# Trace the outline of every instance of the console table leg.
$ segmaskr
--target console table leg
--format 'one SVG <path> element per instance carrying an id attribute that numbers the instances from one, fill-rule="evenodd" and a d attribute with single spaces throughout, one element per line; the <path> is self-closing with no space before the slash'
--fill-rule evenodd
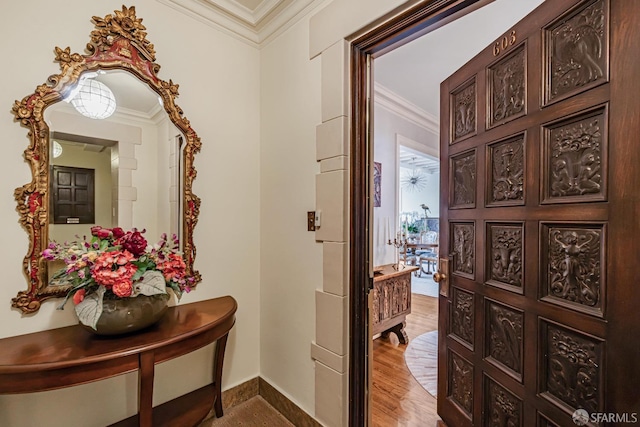
<path id="1" fill-rule="evenodd" d="M 138 397 L 139 427 L 152 427 L 153 423 L 153 393 L 154 371 L 154 355 L 153 351 L 148 351 L 139 354 L 139 378 Z"/>
<path id="2" fill-rule="evenodd" d="M 214 402 L 214 408 L 217 419 L 223 416 L 223 411 L 221 397 L 221 381 L 224 357 L 224 356 L 228 334 L 226 334 L 217 340 L 214 358 L 214 367 L 213 365 L 215 391 Z"/>

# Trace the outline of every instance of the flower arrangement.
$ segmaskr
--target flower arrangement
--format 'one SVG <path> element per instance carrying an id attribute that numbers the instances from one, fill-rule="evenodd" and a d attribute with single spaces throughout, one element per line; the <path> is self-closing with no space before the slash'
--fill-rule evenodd
<path id="1" fill-rule="evenodd" d="M 179 242 L 175 234 L 170 241 L 164 233 L 158 243 L 151 246 L 143 236 L 145 230 L 139 231 L 135 228 L 126 232 L 121 227 L 107 228 L 93 226 L 89 240 L 85 237 L 74 242 L 61 244 L 52 241 L 42 254 L 48 261 L 63 260 L 66 266 L 54 274 L 50 284 L 72 285 L 66 297 L 58 308 L 62 310 L 70 297 L 74 301 L 76 312 L 81 323 L 96 328 L 97 321 L 102 313 L 103 300 L 133 298 L 139 295 L 150 295 L 167 294 L 167 287 L 171 288 L 179 300 L 184 292 L 189 292 L 194 279 L 186 274 L 186 266 L 179 249 Z"/>

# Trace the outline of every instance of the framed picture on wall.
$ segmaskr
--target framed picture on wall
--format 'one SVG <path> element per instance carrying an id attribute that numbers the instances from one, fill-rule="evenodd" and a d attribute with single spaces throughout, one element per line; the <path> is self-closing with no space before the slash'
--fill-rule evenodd
<path id="1" fill-rule="evenodd" d="M 381 207 L 381 163 L 377 162 L 374 162 L 374 175 L 373 179 L 374 183 L 374 207 Z"/>

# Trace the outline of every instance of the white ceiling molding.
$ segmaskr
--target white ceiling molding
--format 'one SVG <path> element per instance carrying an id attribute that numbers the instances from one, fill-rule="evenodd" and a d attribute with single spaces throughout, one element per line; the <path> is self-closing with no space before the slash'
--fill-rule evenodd
<path id="1" fill-rule="evenodd" d="M 158 103 L 157 103 L 147 111 L 142 111 L 123 107 L 120 105 L 117 106 L 116 110 L 109 119 L 113 121 L 125 123 L 129 121 L 134 120 L 154 125 L 156 125 L 161 121 L 167 117 L 163 107 Z M 62 102 L 56 103 L 56 110 L 60 112 L 76 116 L 79 115 L 77 111 L 70 103 Z"/>
<path id="2" fill-rule="evenodd" d="M 306 13 L 321 4 L 323 0 L 264 0 L 253 10 L 233 0 L 158 0 L 158 1 L 195 19 L 221 31 L 256 48 L 260 48 L 274 36 L 285 30 L 294 24 Z"/>
<path id="3" fill-rule="evenodd" d="M 221 8 L 242 20 L 248 24 L 255 27 L 259 21 L 263 18 L 277 6 L 283 2 L 283 0 L 264 0 L 254 9 L 249 8 L 238 2 L 231 0 L 203 0 L 201 1 L 213 8 Z"/>
<path id="4" fill-rule="evenodd" d="M 400 96 L 379 83 L 374 83 L 374 102 L 380 106 L 397 115 L 400 116 L 439 137 L 440 128 L 439 118 L 431 114 L 405 99 Z"/>

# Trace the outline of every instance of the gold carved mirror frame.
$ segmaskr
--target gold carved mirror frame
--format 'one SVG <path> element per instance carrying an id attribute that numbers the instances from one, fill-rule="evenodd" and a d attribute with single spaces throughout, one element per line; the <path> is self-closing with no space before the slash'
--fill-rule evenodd
<path id="1" fill-rule="evenodd" d="M 193 268 L 196 252 L 193 240 L 193 232 L 199 216 L 200 200 L 192 191 L 192 185 L 197 173 L 193 165 L 195 154 L 200 151 L 201 141 L 175 101 L 178 95 L 178 85 L 161 79 L 157 76 L 160 66 L 155 61 L 154 45 L 147 40 L 147 34 L 141 18 L 136 17 L 135 6 L 128 8 L 123 5 L 121 10 L 102 18 L 94 16 L 92 20 L 95 25 L 86 48 L 89 54 L 71 53 L 70 48 L 55 48 L 55 61 L 59 63 L 62 72 L 50 76 L 47 82 L 37 87 L 35 92 L 14 103 L 12 111 L 21 124 L 29 129 L 30 144 L 23 154 L 31 167 L 32 181 L 14 191 L 20 222 L 29 234 L 30 242 L 28 252 L 23 260 L 23 270 L 27 278 L 28 286 L 26 291 L 20 291 L 12 301 L 12 306 L 26 313 L 33 313 L 39 310 L 43 300 L 65 296 L 70 288 L 63 286 L 49 286 L 47 279 L 47 262 L 40 254 L 48 246 L 50 175 L 49 169 L 50 143 L 50 131 L 43 115 L 46 108 L 64 99 L 75 87 L 83 73 L 100 70 L 123 70 L 132 74 L 158 94 L 171 121 L 184 135 L 185 141 L 183 150 L 182 179 L 181 245 L 188 274 L 195 278 L 194 286 L 201 281 L 201 275 Z"/>

